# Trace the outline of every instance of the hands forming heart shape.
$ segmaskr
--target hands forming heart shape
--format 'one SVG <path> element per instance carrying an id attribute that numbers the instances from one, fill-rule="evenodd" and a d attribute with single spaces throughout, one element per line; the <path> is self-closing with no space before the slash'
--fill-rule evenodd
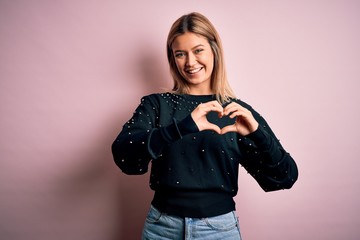
<path id="1" fill-rule="evenodd" d="M 229 103 L 224 109 L 219 102 L 214 100 L 209 102 L 203 103 L 199 105 L 195 108 L 191 114 L 192 117 L 198 127 L 200 131 L 207 130 L 212 130 L 220 134 L 224 134 L 230 132 L 236 132 L 243 136 L 245 136 L 253 132 L 257 129 L 259 124 L 255 119 L 250 111 L 242 106 L 235 102 Z M 207 120 L 206 115 L 210 112 L 217 112 L 219 117 L 228 116 L 231 118 L 237 118 L 234 124 L 223 127 L 221 130 L 219 126 L 211 123 Z"/>

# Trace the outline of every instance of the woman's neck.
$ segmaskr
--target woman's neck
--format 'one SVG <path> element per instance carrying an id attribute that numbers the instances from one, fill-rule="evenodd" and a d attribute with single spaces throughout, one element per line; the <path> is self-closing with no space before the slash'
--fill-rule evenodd
<path id="1" fill-rule="evenodd" d="M 212 90 L 209 88 L 210 89 L 205 88 L 207 89 L 201 88 L 190 88 L 189 91 L 189 93 L 187 94 L 192 95 L 212 95 L 214 94 Z"/>

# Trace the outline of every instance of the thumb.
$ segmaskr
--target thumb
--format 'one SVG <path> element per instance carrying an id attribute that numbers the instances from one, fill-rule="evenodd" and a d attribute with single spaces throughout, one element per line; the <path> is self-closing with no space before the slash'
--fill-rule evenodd
<path id="1" fill-rule="evenodd" d="M 219 134 L 225 134 L 229 132 L 234 132 L 236 131 L 236 127 L 233 125 L 228 125 L 230 126 L 225 126 L 225 127 L 221 129 L 221 133 Z"/>
<path id="2" fill-rule="evenodd" d="M 218 133 L 219 134 L 221 134 L 221 130 L 219 126 L 215 125 L 216 124 L 209 123 L 206 128 L 208 130 L 212 130 Z"/>

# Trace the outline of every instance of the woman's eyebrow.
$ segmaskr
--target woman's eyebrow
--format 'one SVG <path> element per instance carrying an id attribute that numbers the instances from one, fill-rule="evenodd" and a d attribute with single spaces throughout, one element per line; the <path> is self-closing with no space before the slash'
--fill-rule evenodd
<path id="1" fill-rule="evenodd" d="M 205 46 L 203 44 L 199 44 L 195 46 L 191 49 L 199 48 L 197 47 L 203 46 L 201 47 Z"/>
<path id="2" fill-rule="evenodd" d="M 191 48 L 191 50 L 195 49 L 199 47 L 203 47 L 204 45 L 203 44 L 199 44 Z M 174 50 L 174 52 L 187 52 L 184 50 Z"/>

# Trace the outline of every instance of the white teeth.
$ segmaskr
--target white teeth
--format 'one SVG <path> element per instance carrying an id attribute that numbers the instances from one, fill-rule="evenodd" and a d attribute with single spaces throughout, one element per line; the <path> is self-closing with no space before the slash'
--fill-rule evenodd
<path id="1" fill-rule="evenodd" d="M 188 73 L 193 74 L 199 72 L 202 68 L 201 67 L 199 68 L 188 70 L 187 71 Z"/>

